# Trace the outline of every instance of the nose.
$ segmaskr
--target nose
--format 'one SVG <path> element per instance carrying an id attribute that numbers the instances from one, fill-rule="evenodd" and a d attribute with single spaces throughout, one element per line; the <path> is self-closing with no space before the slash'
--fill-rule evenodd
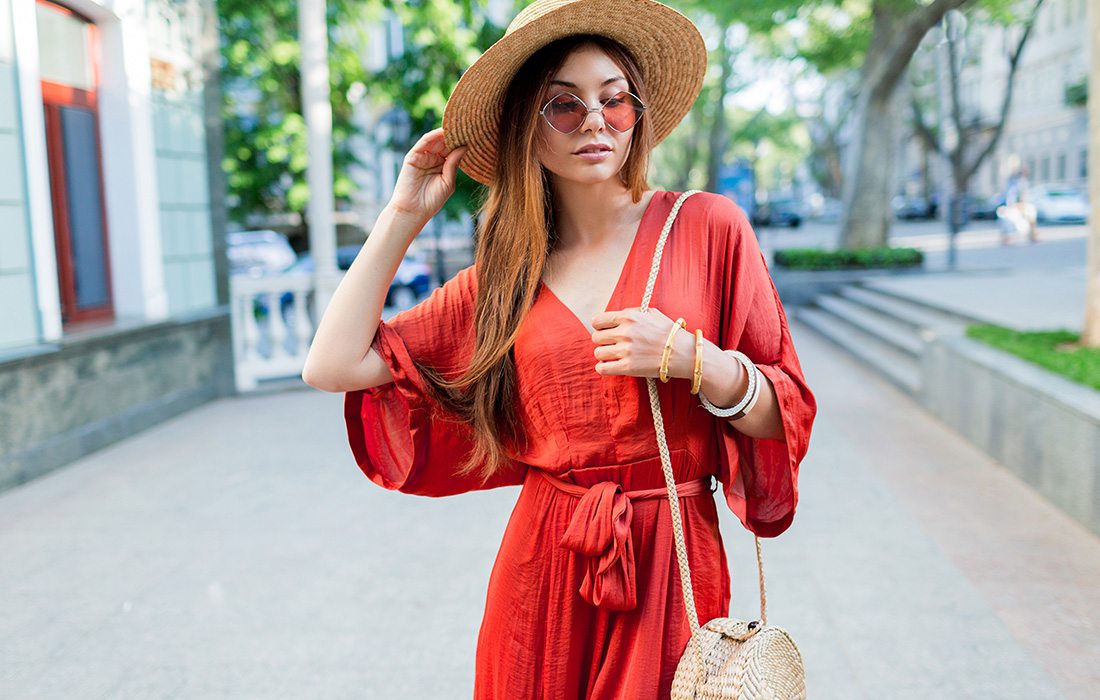
<path id="1" fill-rule="evenodd" d="M 600 109 L 589 109 L 580 128 L 581 132 L 594 130 L 589 128 L 590 120 L 594 115 L 598 118 L 599 130 L 603 130 L 606 123 L 604 119 L 601 105 Z"/>

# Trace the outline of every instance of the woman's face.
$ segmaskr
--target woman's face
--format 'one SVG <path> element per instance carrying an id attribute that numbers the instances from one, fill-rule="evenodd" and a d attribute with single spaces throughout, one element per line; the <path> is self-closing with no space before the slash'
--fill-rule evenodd
<path id="1" fill-rule="evenodd" d="M 607 125 L 601 112 L 590 112 L 578 129 L 569 134 L 562 133 L 549 125 L 542 116 L 538 116 L 540 135 L 539 160 L 550 172 L 562 178 L 583 183 L 601 182 L 617 175 L 625 163 L 630 149 L 632 135 L 637 124 L 621 133 Z M 598 47 L 580 47 L 572 53 L 552 78 L 552 82 L 539 101 L 540 108 L 560 93 L 569 92 L 583 100 L 589 108 L 594 108 L 621 91 L 632 91 L 622 69 Z M 578 150 L 595 143 L 608 146 L 612 150 L 601 159 L 589 159 L 576 154 Z"/>

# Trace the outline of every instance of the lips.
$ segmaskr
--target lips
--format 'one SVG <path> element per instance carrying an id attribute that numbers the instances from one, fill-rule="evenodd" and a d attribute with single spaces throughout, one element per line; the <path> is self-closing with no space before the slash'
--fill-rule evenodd
<path id="1" fill-rule="evenodd" d="M 612 150 L 610 146 L 603 144 L 591 144 L 574 152 L 574 154 L 609 151 Z"/>

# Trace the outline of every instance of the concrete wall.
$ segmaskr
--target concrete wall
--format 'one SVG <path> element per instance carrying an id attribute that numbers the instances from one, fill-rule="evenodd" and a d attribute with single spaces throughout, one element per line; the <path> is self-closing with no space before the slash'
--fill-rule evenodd
<path id="1" fill-rule="evenodd" d="M 1100 392 L 1068 380 L 1014 356 L 965 337 L 944 337 L 928 345 L 922 360 L 922 402 L 929 411 L 953 427 L 1090 530 L 1100 535 Z"/>
<path id="2" fill-rule="evenodd" d="M 111 328 L 101 333 L 8 355 L 0 354 L 0 481 L 1 490 L 35 478 L 116 441 L 179 414 L 202 403 L 233 392 L 233 372 L 228 311 L 224 307 L 153 324 L 141 324 L 128 328 Z"/>
<path id="3" fill-rule="evenodd" d="M 205 92 L 207 67 L 217 67 L 217 42 L 209 35 L 216 22 L 214 4 L 205 0 L 67 0 L 63 3 L 91 18 L 101 32 L 100 130 L 115 319 L 101 326 L 62 329 L 45 147 L 34 2 L 0 0 L 0 345 L 0 489 L 22 483 L 212 399 L 235 392 L 224 249 L 224 182 L 211 174 L 210 157 L 218 158 L 219 131 L 221 123 L 204 121 L 211 95 Z"/>

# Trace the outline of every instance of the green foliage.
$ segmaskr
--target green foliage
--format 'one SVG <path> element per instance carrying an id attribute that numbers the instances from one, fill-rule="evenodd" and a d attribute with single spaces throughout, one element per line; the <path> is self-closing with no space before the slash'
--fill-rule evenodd
<path id="1" fill-rule="evenodd" d="M 1023 332 L 995 325 L 972 325 L 967 328 L 967 336 L 1055 372 L 1071 380 L 1100 390 L 1100 349 L 1078 346 L 1080 334 L 1065 330 Z"/>
<path id="2" fill-rule="evenodd" d="M 871 38 L 871 3 L 866 0 L 846 0 L 833 6 L 811 7 L 803 12 L 806 30 L 801 40 L 797 53 L 812 64 L 823 74 L 856 69 L 861 65 Z"/>
<path id="3" fill-rule="evenodd" d="M 334 191 L 337 208 L 349 203 L 356 187 L 349 175 L 350 166 L 362 166 L 351 141 L 363 131 L 354 124 L 352 95 L 366 94 L 375 119 L 387 110 L 408 115 L 408 129 L 378 146 L 391 148 L 403 155 L 423 134 L 440 126 L 443 108 L 461 73 L 504 31 L 484 18 L 484 0 L 329 0 L 327 8 L 332 119 Z M 262 4 L 241 0 L 221 0 L 218 4 L 224 102 L 225 156 L 222 166 L 227 174 L 231 217 L 239 221 L 252 213 L 304 212 L 309 196 L 306 180 L 307 146 L 302 112 L 297 0 L 271 0 Z M 396 14 L 402 24 L 406 51 L 376 73 L 369 70 L 365 58 L 372 49 L 366 27 L 385 18 L 388 10 Z M 459 173 L 458 193 L 448 202 L 443 215 L 452 217 L 470 208 L 479 184 Z"/>
<path id="4" fill-rule="evenodd" d="M 918 266 L 923 263 L 923 253 L 919 249 L 906 248 L 875 247 L 870 248 L 827 250 L 812 248 L 795 248 L 776 250 L 774 258 L 774 266 L 791 269 L 810 270 L 861 269 L 870 268 L 900 268 Z"/>
<path id="5" fill-rule="evenodd" d="M 378 71 L 367 76 L 372 99 L 381 99 L 409 116 L 408 133 L 394 135 L 385 145 L 401 154 L 405 154 L 422 135 L 441 126 L 445 105 L 461 75 L 483 52 L 503 35 L 505 29 L 492 23 L 485 13 L 485 0 L 385 0 L 385 5 L 394 11 L 406 32 L 406 51 Z M 474 211 L 483 196 L 484 187 L 459 170 L 455 193 L 446 203 L 441 213 L 445 217 L 458 218 L 463 212 Z"/>
<path id="6" fill-rule="evenodd" d="M 220 0 L 217 5 L 219 24 L 225 148 L 223 167 L 227 177 L 231 218 L 242 221 L 251 213 L 304 212 L 309 195 L 306 182 L 307 144 L 301 106 L 300 49 L 298 42 L 298 7 L 295 0 L 274 0 L 257 4 L 242 0 Z M 347 97 L 353 85 L 366 79 L 356 39 L 337 28 L 360 25 L 378 1 L 333 0 L 328 4 L 329 44 L 333 148 L 334 194 L 338 206 L 349 203 L 354 185 L 348 174 L 349 165 L 362 165 L 349 145 L 349 139 L 360 132 L 352 122 L 353 106 Z"/>

